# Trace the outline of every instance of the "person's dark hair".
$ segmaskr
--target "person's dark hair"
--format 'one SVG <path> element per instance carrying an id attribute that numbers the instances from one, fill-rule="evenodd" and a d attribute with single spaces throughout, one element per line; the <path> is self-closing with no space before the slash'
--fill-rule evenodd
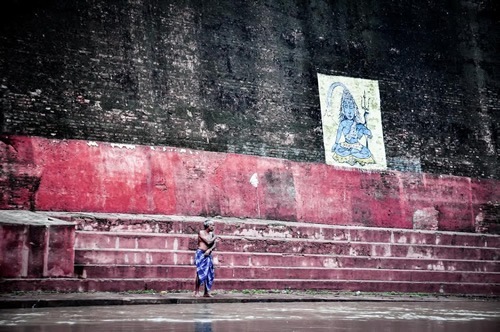
<path id="1" fill-rule="evenodd" d="M 204 227 L 205 229 L 209 227 L 209 226 L 214 224 L 214 222 L 212 220 L 208 219 L 204 221 Z"/>

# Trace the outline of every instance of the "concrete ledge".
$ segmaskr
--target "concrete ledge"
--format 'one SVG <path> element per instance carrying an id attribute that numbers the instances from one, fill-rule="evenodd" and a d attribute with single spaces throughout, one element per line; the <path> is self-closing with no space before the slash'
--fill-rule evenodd
<path id="1" fill-rule="evenodd" d="M 499 301 L 500 297 L 492 296 L 443 296 L 432 294 L 410 293 L 371 293 L 349 292 L 326 292 L 272 291 L 265 292 L 259 291 L 248 291 L 244 292 L 214 292 L 214 298 L 194 298 L 191 292 L 179 293 L 172 293 L 162 292 L 142 294 L 105 292 L 61 293 L 30 292 L 21 294 L 0 294 L 0 309 L 21 308 L 62 307 L 87 306 L 132 305 L 153 304 L 183 304 L 206 303 L 246 303 L 297 302 L 424 302 L 481 301 Z"/>
<path id="2" fill-rule="evenodd" d="M 357 291 L 382 293 L 387 292 L 410 293 L 419 293 L 449 295 L 467 295 L 496 296 L 500 294 L 500 284 L 489 283 L 457 282 L 432 282 L 372 280 L 290 279 L 291 280 L 273 279 L 225 279 L 217 278 L 214 291 L 241 291 L 248 289 L 267 291 L 273 290 L 294 291 L 338 292 L 343 291 Z M 28 292 L 81 292 L 85 293 L 92 292 L 159 292 L 163 290 L 174 292 L 193 289 L 194 285 L 194 278 L 158 278 L 154 279 L 134 278 L 129 279 L 121 278 L 88 278 L 84 279 L 70 278 L 46 278 L 34 279 L 21 278 L 0 280 L 0 293 L 14 293 L 20 290 Z"/>

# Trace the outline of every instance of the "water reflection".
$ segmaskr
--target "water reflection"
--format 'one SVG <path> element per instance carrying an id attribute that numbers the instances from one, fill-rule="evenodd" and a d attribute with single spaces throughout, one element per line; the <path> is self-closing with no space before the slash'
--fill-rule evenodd
<path id="1" fill-rule="evenodd" d="M 49 332 L 109 332 L 152 331 L 157 332 L 180 331 L 208 332 L 231 331 L 255 331 L 262 332 L 287 331 L 353 331 L 418 332 L 457 332 L 464 331 L 498 332 L 500 325 L 500 307 L 498 301 L 482 302 L 465 302 L 409 303 L 380 303 L 368 302 L 346 303 L 264 303 L 147 305 L 19 309 L 0 311 L 0 332 L 29 332 L 34 331 Z"/>
<path id="2" fill-rule="evenodd" d="M 206 322 L 195 322 L 195 332 L 213 332 L 212 327 L 212 322 L 210 321 Z"/>
<path id="3" fill-rule="evenodd" d="M 212 325 L 213 305 L 205 304 L 201 304 L 201 307 L 199 311 L 200 312 L 195 315 L 195 332 L 213 332 L 212 327 Z"/>

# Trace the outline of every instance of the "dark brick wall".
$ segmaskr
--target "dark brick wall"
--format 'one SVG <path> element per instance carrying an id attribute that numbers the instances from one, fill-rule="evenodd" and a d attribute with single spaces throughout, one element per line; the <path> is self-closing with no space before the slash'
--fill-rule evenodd
<path id="1" fill-rule="evenodd" d="M 198 1 L 110 0 L 46 1 L 6 0 L 0 15 L 0 121 L 3 134 L 33 135 L 61 139 L 68 138 L 127 143 L 163 145 L 284 158 L 296 161 L 323 162 L 324 157 L 316 73 L 366 78 L 380 81 L 383 127 L 389 169 L 499 179 L 498 161 L 500 121 L 499 6 L 495 1 L 370 0 L 365 1 L 287 0 L 214 0 Z"/>

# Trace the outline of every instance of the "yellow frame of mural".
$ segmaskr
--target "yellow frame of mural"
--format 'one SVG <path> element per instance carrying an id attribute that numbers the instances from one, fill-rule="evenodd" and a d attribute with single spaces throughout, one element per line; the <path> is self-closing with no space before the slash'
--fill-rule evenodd
<path id="1" fill-rule="evenodd" d="M 378 81 L 365 79 L 340 76 L 332 76 L 317 73 L 318 82 L 326 164 L 347 167 L 367 169 L 386 169 L 387 165 L 384 145 Z"/>

